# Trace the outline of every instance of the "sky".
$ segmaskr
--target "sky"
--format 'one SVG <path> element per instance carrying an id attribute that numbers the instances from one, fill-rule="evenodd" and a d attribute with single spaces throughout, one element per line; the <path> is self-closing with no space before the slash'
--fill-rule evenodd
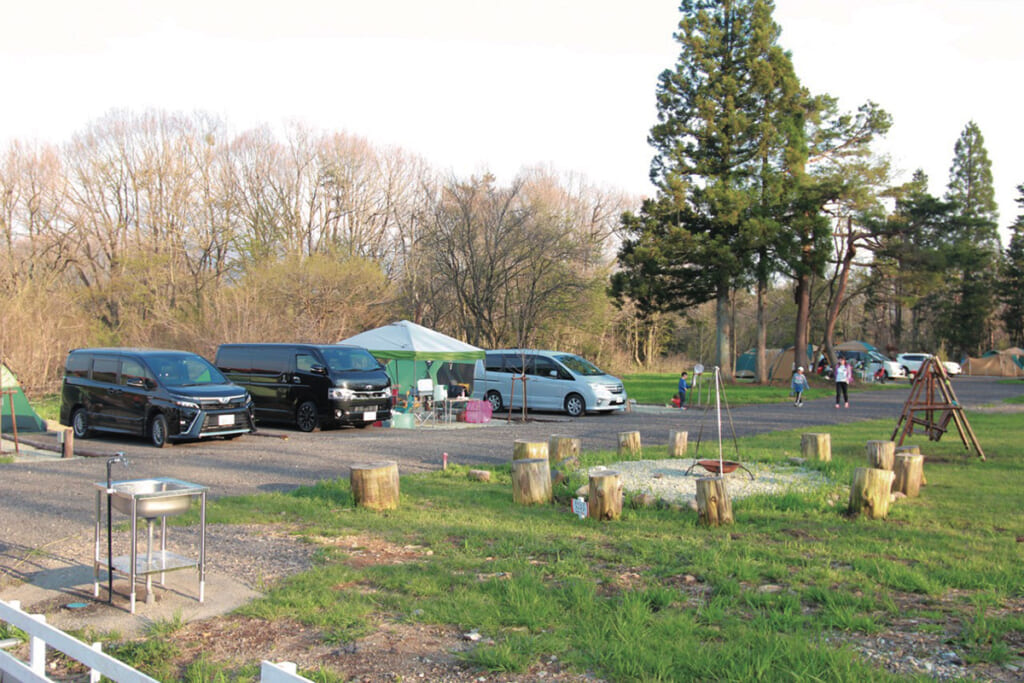
<path id="1" fill-rule="evenodd" d="M 0 71 L 3 75 L 0 145 L 17 140 L 63 143 L 112 110 L 205 111 L 221 116 L 235 132 L 262 125 L 279 128 L 290 122 L 361 136 L 380 146 L 396 146 L 425 158 L 434 167 L 463 177 L 486 170 L 507 181 L 523 168 L 538 166 L 580 174 L 596 185 L 647 197 L 654 192 L 647 176 L 653 152 L 645 138 L 656 117 L 654 97 L 658 74 L 676 62 L 680 46 L 671 38 L 679 19 L 677 0 L 319 0 L 176 0 L 172 2 L 39 0 L 18 3 L 6 0 L 0 25 Z M 980 126 L 991 161 L 1003 228 L 1021 214 L 1015 187 L 1024 182 L 1024 144 L 1019 125 L 1019 79 L 1024 70 L 1024 50 L 1016 38 L 1024 19 L 1024 0 L 776 0 L 775 20 L 782 28 L 780 44 L 791 52 L 798 77 L 812 92 L 835 95 L 846 110 L 872 100 L 893 115 L 895 125 L 876 149 L 890 156 L 903 181 L 918 167 L 928 173 L 933 194 L 944 193 L 956 140 L 971 119 Z"/>

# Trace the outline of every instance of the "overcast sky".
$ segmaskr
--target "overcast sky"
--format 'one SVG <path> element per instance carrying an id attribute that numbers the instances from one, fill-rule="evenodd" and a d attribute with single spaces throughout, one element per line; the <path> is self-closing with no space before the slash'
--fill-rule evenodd
<path id="1" fill-rule="evenodd" d="M 380 145 L 397 145 L 461 176 L 488 168 L 505 181 L 525 166 L 541 165 L 582 174 L 597 184 L 650 195 L 648 130 L 655 121 L 654 92 L 658 73 L 674 64 L 679 48 L 672 38 L 679 17 L 675 0 L 317 0 L 268 1 L 180 0 L 159 3 L 130 0 L 6 2 L 0 27 L 0 64 L 4 95 L 0 113 L 0 144 L 14 139 L 62 142 L 112 109 L 204 110 L 222 116 L 234 130 L 298 120 L 316 128 L 358 134 Z M 792 52 L 799 79 L 814 92 L 830 92 L 849 110 L 870 99 L 894 115 L 894 126 L 882 146 L 906 179 L 919 166 L 930 176 L 932 193 L 944 192 L 956 139 L 970 119 L 979 124 L 991 159 L 1003 227 L 1020 214 L 1015 187 L 1024 182 L 1024 157 L 1018 101 L 1024 54 L 1017 37 L 1024 20 L 1023 0 L 776 0 L 775 18 L 782 28 L 781 45 Z"/>

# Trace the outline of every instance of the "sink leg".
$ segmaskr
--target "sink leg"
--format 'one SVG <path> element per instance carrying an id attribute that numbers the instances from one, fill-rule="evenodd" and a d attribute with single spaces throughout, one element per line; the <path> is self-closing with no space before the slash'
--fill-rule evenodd
<path id="1" fill-rule="evenodd" d="M 129 572 L 130 594 L 129 598 L 130 606 L 130 613 L 135 614 L 136 596 L 136 580 L 137 576 L 136 572 L 137 562 L 137 502 L 133 495 L 131 503 L 131 534 L 129 560 Z"/>
<path id="2" fill-rule="evenodd" d="M 150 571 L 152 564 L 153 526 L 153 518 L 147 519 L 147 539 L 146 562 L 146 605 L 152 604 L 154 600 L 152 586 L 152 575 Z"/>

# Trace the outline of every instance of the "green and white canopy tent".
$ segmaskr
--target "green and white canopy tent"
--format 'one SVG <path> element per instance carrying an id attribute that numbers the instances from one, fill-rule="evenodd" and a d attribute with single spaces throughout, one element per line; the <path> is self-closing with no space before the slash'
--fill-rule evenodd
<path id="1" fill-rule="evenodd" d="M 436 331 L 406 320 L 394 323 L 361 333 L 343 340 L 339 343 L 362 346 L 385 365 L 393 385 L 397 387 L 400 396 L 404 396 L 414 389 L 418 380 L 429 378 L 436 384 L 446 385 L 461 384 L 471 391 L 475 360 L 484 359 L 484 350 Z"/>
<path id="2" fill-rule="evenodd" d="M 46 424 L 32 408 L 24 394 L 17 378 L 5 363 L 0 363 L 0 388 L 3 392 L 0 396 L 0 430 L 5 434 L 10 434 L 13 430 L 14 422 L 12 421 L 11 406 L 13 405 L 17 428 L 19 432 L 39 432 L 46 431 Z"/>

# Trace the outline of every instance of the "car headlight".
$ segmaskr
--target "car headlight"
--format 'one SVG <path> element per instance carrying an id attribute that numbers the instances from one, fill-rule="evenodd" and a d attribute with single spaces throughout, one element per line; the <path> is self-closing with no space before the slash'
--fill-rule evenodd
<path id="1" fill-rule="evenodd" d="M 193 402 L 182 400 L 175 399 L 174 402 L 175 405 L 180 408 L 194 410 L 199 410 L 199 405 Z"/>
<path id="2" fill-rule="evenodd" d="M 333 387 L 328 389 L 328 398 L 334 400 L 349 400 L 355 398 L 356 392 L 350 389 L 342 387 Z"/>

